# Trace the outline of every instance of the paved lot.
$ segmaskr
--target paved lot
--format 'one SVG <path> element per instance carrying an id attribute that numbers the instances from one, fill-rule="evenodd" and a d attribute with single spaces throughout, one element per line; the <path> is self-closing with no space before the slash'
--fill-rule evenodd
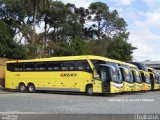
<path id="1" fill-rule="evenodd" d="M 34 94 L 28 93 L 8 92 L 0 91 L 0 115 L 7 114 L 5 113 L 14 114 L 26 114 L 28 115 L 19 116 L 19 118 L 28 120 L 29 119 L 38 119 L 36 120 L 53 119 L 53 114 L 57 114 L 59 116 L 54 116 L 54 118 L 60 119 L 58 118 L 64 119 L 64 118 L 68 120 L 81 119 L 96 120 L 100 118 L 102 119 L 100 120 L 107 120 L 105 115 L 100 115 L 102 116 L 96 115 L 99 114 L 160 114 L 160 91 L 141 93 L 134 93 L 115 95 L 109 96 L 111 95 L 99 96 L 86 96 L 85 94 L 73 93 L 68 93 L 70 94 L 59 92 L 61 93 L 54 93 L 56 92 L 48 93 L 32 93 Z M 129 116 L 124 119 L 123 115 L 121 116 L 111 115 L 110 118 L 107 116 L 108 119 L 111 119 L 122 120 L 134 119 L 134 116 Z M 72 115 L 66 116 L 60 116 L 60 114 L 72 114 Z M 86 115 L 74 116 L 73 116 L 73 114 L 84 114 Z M 86 114 L 88 114 L 93 114 L 90 116 Z M 46 116 L 45 115 L 45 114 L 51 114 Z M 33 114 L 30 117 L 29 114 Z"/>
<path id="2" fill-rule="evenodd" d="M 8 112 L 29 113 L 41 113 L 62 114 L 137 114 L 154 113 L 160 114 L 160 91 L 155 91 L 157 92 L 137 93 L 125 94 L 109 96 L 110 95 L 100 96 L 87 96 L 84 94 L 68 93 L 70 94 L 62 93 L 32 93 L 34 94 L 29 93 L 7 92 L 0 92 L 0 112 Z"/>

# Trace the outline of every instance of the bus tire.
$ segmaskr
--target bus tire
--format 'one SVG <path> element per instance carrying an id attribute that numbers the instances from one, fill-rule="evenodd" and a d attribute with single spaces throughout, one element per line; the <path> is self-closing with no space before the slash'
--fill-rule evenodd
<path id="1" fill-rule="evenodd" d="M 26 92 L 26 87 L 24 83 L 20 83 L 18 89 L 19 92 L 24 92 L 22 93 Z"/>
<path id="2" fill-rule="evenodd" d="M 30 93 L 34 93 L 35 91 L 35 85 L 33 84 L 28 84 L 28 92 Z"/>
<path id="3" fill-rule="evenodd" d="M 86 88 L 86 91 L 87 95 L 92 96 L 93 94 L 93 89 L 92 85 L 88 85 Z"/>

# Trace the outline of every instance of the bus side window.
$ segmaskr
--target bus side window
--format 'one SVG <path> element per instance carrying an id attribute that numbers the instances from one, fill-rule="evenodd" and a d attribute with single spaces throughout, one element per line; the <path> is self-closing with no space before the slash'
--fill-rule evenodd
<path id="1" fill-rule="evenodd" d="M 81 71 L 91 72 L 92 71 L 90 67 L 88 62 L 84 60 L 80 61 L 76 61 L 76 70 Z"/>
<path id="2" fill-rule="evenodd" d="M 35 69 L 35 63 L 24 63 L 24 70 L 27 71 L 34 71 Z"/>
<path id="3" fill-rule="evenodd" d="M 99 65 L 102 64 L 106 64 L 106 62 L 105 61 L 97 60 L 91 60 L 99 75 L 100 75 L 100 70 Z"/>
<path id="4" fill-rule="evenodd" d="M 75 70 L 75 62 L 73 61 L 65 61 L 63 62 L 62 63 L 62 70 L 67 70 L 70 71 L 68 70 L 73 71 Z"/>
<path id="5" fill-rule="evenodd" d="M 61 62 L 49 62 L 48 66 L 48 70 L 51 71 L 60 71 L 61 69 Z"/>
<path id="6" fill-rule="evenodd" d="M 15 63 L 7 63 L 7 70 L 10 71 L 14 71 L 14 67 Z"/>
<path id="7" fill-rule="evenodd" d="M 17 63 L 15 64 L 14 65 L 14 71 L 17 71 L 15 72 L 19 71 L 23 71 L 23 64 L 21 63 Z"/>
<path id="8" fill-rule="evenodd" d="M 47 65 L 49 65 L 45 62 L 37 62 L 35 68 L 36 71 L 46 71 L 47 69 Z"/>

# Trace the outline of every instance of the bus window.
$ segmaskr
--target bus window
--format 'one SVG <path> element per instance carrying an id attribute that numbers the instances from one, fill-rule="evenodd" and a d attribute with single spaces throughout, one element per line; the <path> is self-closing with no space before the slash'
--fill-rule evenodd
<path id="1" fill-rule="evenodd" d="M 61 69 L 61 62 L 49 62 L 48 66 L 48 70 L 51 71 L 60 71 Z"/>
<path id="2" fill-rule="evenodd" d="M 107 78 L 106 69 L 104 68 L 101 69 L 101 74 L 100 74 L 102 81 L 102 82 L 106 82 L 107 80 Z"/>
<path id="3" fill-rule="evenodd" d="M 146 83 L 151 83 L 148 73 L 147 75 L 146 73 L 145 78 Z"/>
<path id="4" fill-rule="evenodd" d="M 106 62 L 101 60 L 91 60 L 98 73 L 99 74 L 100 74 L 100 70 L 99 65 L 102 64 L 106 64 Z"/>
<path id="5" fill-rule="evenodd" d="M 76 61 L 76 70 L 81 71 L 91 72 L 92 71 L 87 61 L 83 60 L 79 61 Z"/>
<path id="6" fill-rule="evenodd" d="M 35 63 L 24 63 L 24 70 L 27 71 L 34 71 L 35 69 Z"/>
<path id="7" fill-rule="evenodd" d="M 133 83 L 134 81 L 133 75 L 131 71 L 130 72 L 129 76 L 130 74 L 130 83 Z"/>
<path id="8" fill-rule="evenodd" d="M 112 68 L 112 80 L 117 83 L 122 83 L 122 75 L 120 70 L 118 64 L 113 63 L 109 62 L 108 63 L 108 64 L 113 66 L 114 67 L 114 71 Z"/>
<path id="9" fill-rule="evenodd" d="M 37 64 L 36 62 L 35 69 L 37 71 L 46 71 L 47 69 L 47 65 L 49 65 L 45 62 L 38 62 Z"/>
<path id="10" fill-rule="evenodd" d="M 13 71 L 19 72 L 17 71 L 22 71 L 23 69 L 23 64 L 21 63 L 7 63 L 7 70 L 10 71 L 15 72 Z"/>
<path id="11" fill-rule="evenodd" d="M 141 81 L 141 77 L 139 73 L 137 74 L 135 73 L 139 71 L 132 71 L 133 77 L 134 82 L 139 83 L 143 82 Z"/>
<path id="12" fill-rule="evenodd" d="M 63 72 L 65 70 L 72 70 L 70 71 L 75 70 L 75 62 L 73 61 L 64 61 L 66 62 L 62 62 L 62 68 Z"/>

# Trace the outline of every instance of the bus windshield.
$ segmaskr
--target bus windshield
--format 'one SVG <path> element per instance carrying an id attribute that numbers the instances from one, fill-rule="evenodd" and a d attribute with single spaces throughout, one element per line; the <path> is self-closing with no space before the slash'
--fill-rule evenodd
<path id="1" fill-rule="evenodd" d="M 112 66 L 113 66 L 114 70 L 112 70 L 112 80 L 117 83 L 122 83 L 122 77 L 118 64 L 110 62 L 108 63 L 106 64 L 108 64 Z"/>
<path id="2" fill-rule="evenodd" d="M 146 83 L 151 83 L 148 73 L 147 75 L 146 73 L 145 77 Z"/>
<path id="3" fill-rule="evenodd" d="M 136 77 L 135 82 L 140 83 L 142 82 L 141 76 L 139 72 L 139 71 L 136 70 L 136 72 L 139 74 L 136 74 Z"/>
<path id="4" fill-rule="evenodd" d="M 100 74 L 100 70 L 99 65 L 101 64 L 105 64 L 110 65 L 115 69 L 112 69 L 112 81 L 116 82 L 117 83 L 122 83 L 122 77 L 118 64 L 111 62 L 104 61 L 100 60 L 91 60 L 98 73 L 99 74 Z"/>
<path id="5" fill-rule="evenodd" d="M 159 83 L 159 73 L 155 70 L 154 69 L 155 77 L 155 82 L 158 83 Z"/>
<path id="6" fill-rule="evenodd" d="M 127 72 L 125 76 L 125 81 L 131 83 L 135 82 L 134 81 L 133 76 L 131 69 L 128 65 L 120 65 L 124 67 L 128 70 L 128 74 Z"/>

